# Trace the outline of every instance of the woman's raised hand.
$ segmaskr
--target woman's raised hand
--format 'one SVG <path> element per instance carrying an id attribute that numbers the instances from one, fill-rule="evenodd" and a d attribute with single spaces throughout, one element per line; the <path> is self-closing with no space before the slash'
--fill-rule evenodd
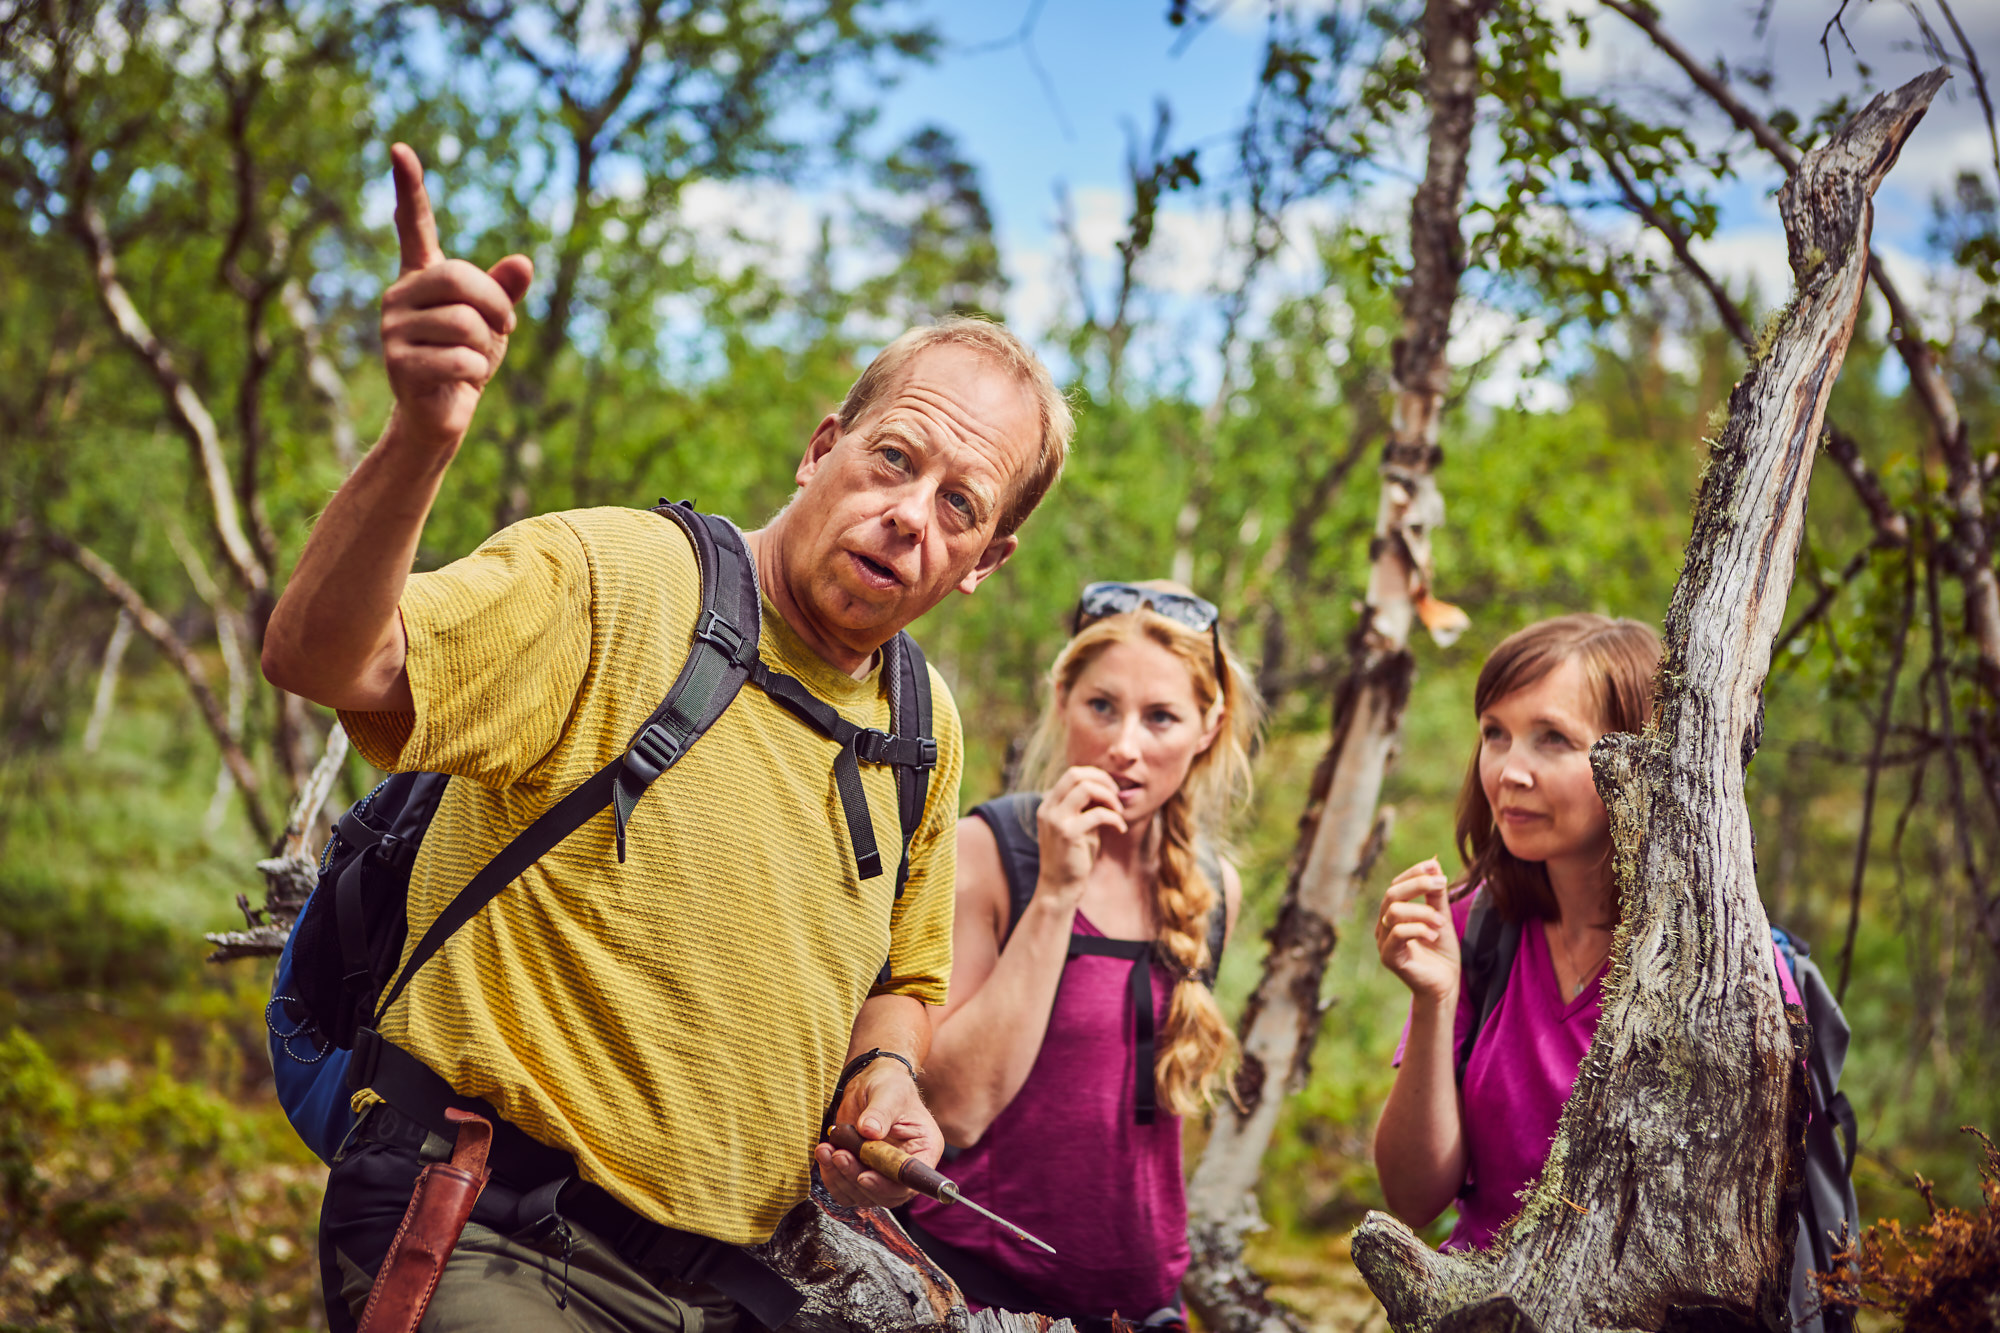
<path id="1" fill-rule="evenodd" d="M 390 149 L 397 199 L 395 216 L 401 251 L 401 274 L 384 295 L 382 323 L 384 354 L 399 427 L 415 444 L 449 453 L 462 441 L 484 388 L 500 364 L 516 322 L 514 307 L 525 294 L 533 275 L 532 262 L 522 255 L 509 255 L 487 270 L 444 255 L 425 187 L 422 166 L 413 150 L 399 143 Z"/>
<path id="2" fill-rule="evenodd" d="M 1127 831 L 1116 782 L 1104 769 L 1079 765 L 1066 770 L 1042 800 L 1037 815 L 1040 861 L 1038 895 L 1052 895 L 1052 905 L 1069 910 L 1076 907 L 1099 851 L 1101 831 L 1106 828 Z"/>
<path id="3" fill-rule="evenodd" d="M 1460 973 L 1460 944 L 1451 920 L 1447 880 L 1439 862 L 1433 857 L 1402 872 L 1389 884 L 1376 922 L 1375 937 L 1382 964 L 1418 995 L 1442 1001 L 1454 999 Z"/>

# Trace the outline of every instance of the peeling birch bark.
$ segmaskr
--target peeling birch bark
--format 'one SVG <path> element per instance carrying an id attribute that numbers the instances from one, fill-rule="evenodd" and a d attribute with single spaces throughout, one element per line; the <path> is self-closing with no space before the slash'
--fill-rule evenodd
<path id="1" fill-rule="evenodd" d="M 1320 996 L 1323 974 L 1362 877 L 1383 841 L 1376 816 L 1383 777 L 1397 749 L 1414 671 L 1407 639 L 1418 620 L 1446 644 L 1466 626 L 1462 612 L 1431 597 L 1431 531 L 1443 521 L 1444 505 L 1432 474 L 1440 459 L 1439 426 L 1450 373 L 1445 354 L 1465 253 L 1460 227 L 1477 92 L 1476 40 L 1491 0 L 1429 0 L 1424 17 L 1428 104 L 1432 112 L 1426 172 L 1412 202 L 1412 275 L 1404 297 L 1404 330 L 1394 349 L 1395 407 L 1380 470 L 1382 482 L 1365 609 L 1350 641 L 1350 668 L 1335 692 L 1331 741 L 1313 779 L 1263 972 L 1239 1025 L 1243 1056 L 1230 1104 L 1218 1108 L 1209 1140 L 1189 1186 L 1191 1264 L 1182 1291 L 1207 1327 L 1232 1333 L 1297 1329 L 1297 1319 L 1264 1297 L 1264 1283 L 1242 1262 L 1243 1237 L 1261 1225 L 1255 1195 L 1261 1165 L 1286 1095 L 1304 1085 L 1325 1006 Z"/>
<path id="2" fill-rule="evenodd" d="M 1527 1191 L 1523 1210 L 1483 1253 L 1438 1255 L 1397 1220 L 1372 1212 L 1354 1233 L 1353 1256 L 1398 1330 L 1782 1330 L 1789 1327 L 1787 1297 L 1802 1170 L 1804 1024 L 1783 1009 L 1755 877 L 1743 771 L 1761 738 L 1761 694 L 1802 538 L 1807 491 L 1828 398 L 1851 337 L 1867 272 L 1872 195 L 1947 75 L 1940 69 L 1872 102 L 1827 146 L 1807 155 L 1780 196 L 1798 290 L 1765 357 L 1731 393 L 1731 413 L 1701 485 L 1683 570 L 1668 611 L 1657 720 L 1643 735 L 1607 735 L 1591 754 L 1598 787 L 1610 812 L 1622 909 L 1602 1018 L 1559 1125 L 1544 1175 Z"/>

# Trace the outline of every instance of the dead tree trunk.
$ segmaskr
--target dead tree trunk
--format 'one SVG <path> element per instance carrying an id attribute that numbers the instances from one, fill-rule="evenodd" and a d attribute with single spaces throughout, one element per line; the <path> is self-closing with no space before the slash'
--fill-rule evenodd
<path id="1" fill-rule="evenodd" d="M 1208 1328 L 1238 1332 L 1295 1328 L 1292 1318 L 1263 1298 L 1263 1284 L 1242 1262 L 1243 1237 L 1260 1224 L 1254 1190 L 1284 1097 L 1304 1084 L 1325 1006 L 1319 994 L 1323 973 L 1359 883 L 1383 840 L 1376 812 L 1384 774 L 1397 746 L 1414 670 L 1407 639 L 1418 618 L 1445 642 L 1464 627 L 1462 613 L 1431 598 L 1431 531 L 1443 520 L 1443 504 L 1432 473 L 1440 460 L 1439 423 L 1450 378 L 1445 353 L 1465 253 L 1460 224 L 1477 90 L 1476 40 L 1492 0 L 1428 0 L 1424 36 L 1431 124 L 1426 173 L 1412 204 L 1412 275 L 1404 296 L 1404 331 L 1394 350 L 1396 406 L 1381 466 L 1382 484 L 1366 604 L 1350 642 L 1350 667 L 1335 693 L 1331 743 L 1315 774 L 1261 980 L 1239 1024 L 1243 1053 L 1232 1104 L 1221 1107 L 1189 1189 L 1191 1262 L 1183 1291 Z"/>
<path id="2" fill-rule="evenodd" d="M 1071 1321 L 992 1309 L 971 1312 L 952 1280 L 910 1241 L 888 1213 L 879 1209 L 854 1210 L 835 1203 L 815 1183 L 813 1197 L 795 1207 L 757 1254 L 806 1295 L 806 1306 L 784 1326 L 784 1333 L 1075 1333 Z"/>
<path id="3" fill-rule="evenodd" d="M 1801 542 L 1807 488 L 1828 397 L 1850 340 L 1867 271 L 1872 194 L 1946 76 L 1942 69 L 1875 100 L 1829 145 L 1808 155 L 1781 195 L 1798 290 L 1769 351 L 1732 393 L 1729 418 L 1700 489 L 1683 572 L 1668 611 L 1657 720 L 1643 736 L 1606 736 L 1592 753 L 1598 786 L 1610 811 L 1623 913 L 1603 1016 L 1552 1145 L 1547 1169 L 1489 1252 L 1435 1254 L 1398 1221 L 1372 1212 L 1355 1232 L 1354 1257 L 1398 1330 L 1783 1329 L 1800 1183 L 1805 1096 L 1800 1061 L 1803 1029 L 1784 1014 L 1755 880 L 1743 772 L 1761 737 L 1761 692 Z"/>

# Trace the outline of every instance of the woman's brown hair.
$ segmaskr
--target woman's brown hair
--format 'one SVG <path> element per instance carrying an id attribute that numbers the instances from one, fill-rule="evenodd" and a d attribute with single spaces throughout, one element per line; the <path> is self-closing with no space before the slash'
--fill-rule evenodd
<path id="1" fill-rule="evenodd" d="M 1640 732 L 1652 717 L 1661 644 L 1653 627 L 1634 620 L 1581 613 L 1547 619 L 1525 627 L 1501 642 L 1488 657 L 1478 677 L 1474 699 L 1475 719 L 1508 695 L 1537 682 L 1567 660 L 1579 662 L 1599 726 L 1606 732 Z M 1461 886 L 1483 886 L 1505 921 L 1556 917 L 1558 912 L 1544 864 L 1517 859 L 1506 849 L 1479 777 L 1480 744 L 1475 745 L 1457 808 L 1457 847 L 1467 870 Z"/>
<path id="2" fill-rule="evenodd" d="M 1181 788 L 1158 810 L 1159 847 L 1155 889 L 1156 952 L 1179 976 L 1158 1041 L 1154 1073 L 1161 1103 L 1177 1115 L 1196 1115 L 1211 1103 L 1237 1052 L 1234 1034 L 1200 975 L 1211 963 L 1207 929 L 1210 911 L 1221 909 L 1222 885 L 1209 882 L 1196 853 L 1197 838 L 1219 847 L 1229 814 L 1250 796 L 1251 755 L 1263 708 L 1251 677 L 1224 644 L 1225 679 L 1218 681 L 1210 631 L 1194 631 L 1143 606 L 1131 612 L 1105 617 L 1086 626 L 1064 647 L 1051 669 L 1048 699 L 1021 764 L 1028 789 L 1046 791 L 1066 768 L 1067 741 L 1060 704 L 1091 662 L 1117 642 L 1148 641 L 1167 649 L 1185 666 L 1205 723 L 1221 708 L 1221 725 L 1212 744 L 1195 757 Z M 1145 586 L 1184 592 L 1176 585 L 1156 581 Z"/>

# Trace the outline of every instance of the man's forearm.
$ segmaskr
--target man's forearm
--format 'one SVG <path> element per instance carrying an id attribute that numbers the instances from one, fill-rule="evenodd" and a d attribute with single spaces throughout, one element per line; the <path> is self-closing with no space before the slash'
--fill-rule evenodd
<path id="1" fill-rule="evenodd" d="M 931 1007 L 908 995 L 883 995 L 869 998 L 863 1005 L 855 1023 L 847 1056 L 849 1060 L 866 1051 L 877 1048 L 905 1056 L 920 1070 L 928 1054 L 932 1037 Z"/>
<path id="2" fill-rule="evenodd" d="M 406 440 L 394 415 L 383 436 L 330 501 L 271 617 L 262 658 L 265 674 L 274 684 L 327 706 L 364 711 L 408 712 L 414 707 L 405 668 L 406 644 L 397 608 L 432 504 L 454 451 L 420 447 Z"/>

